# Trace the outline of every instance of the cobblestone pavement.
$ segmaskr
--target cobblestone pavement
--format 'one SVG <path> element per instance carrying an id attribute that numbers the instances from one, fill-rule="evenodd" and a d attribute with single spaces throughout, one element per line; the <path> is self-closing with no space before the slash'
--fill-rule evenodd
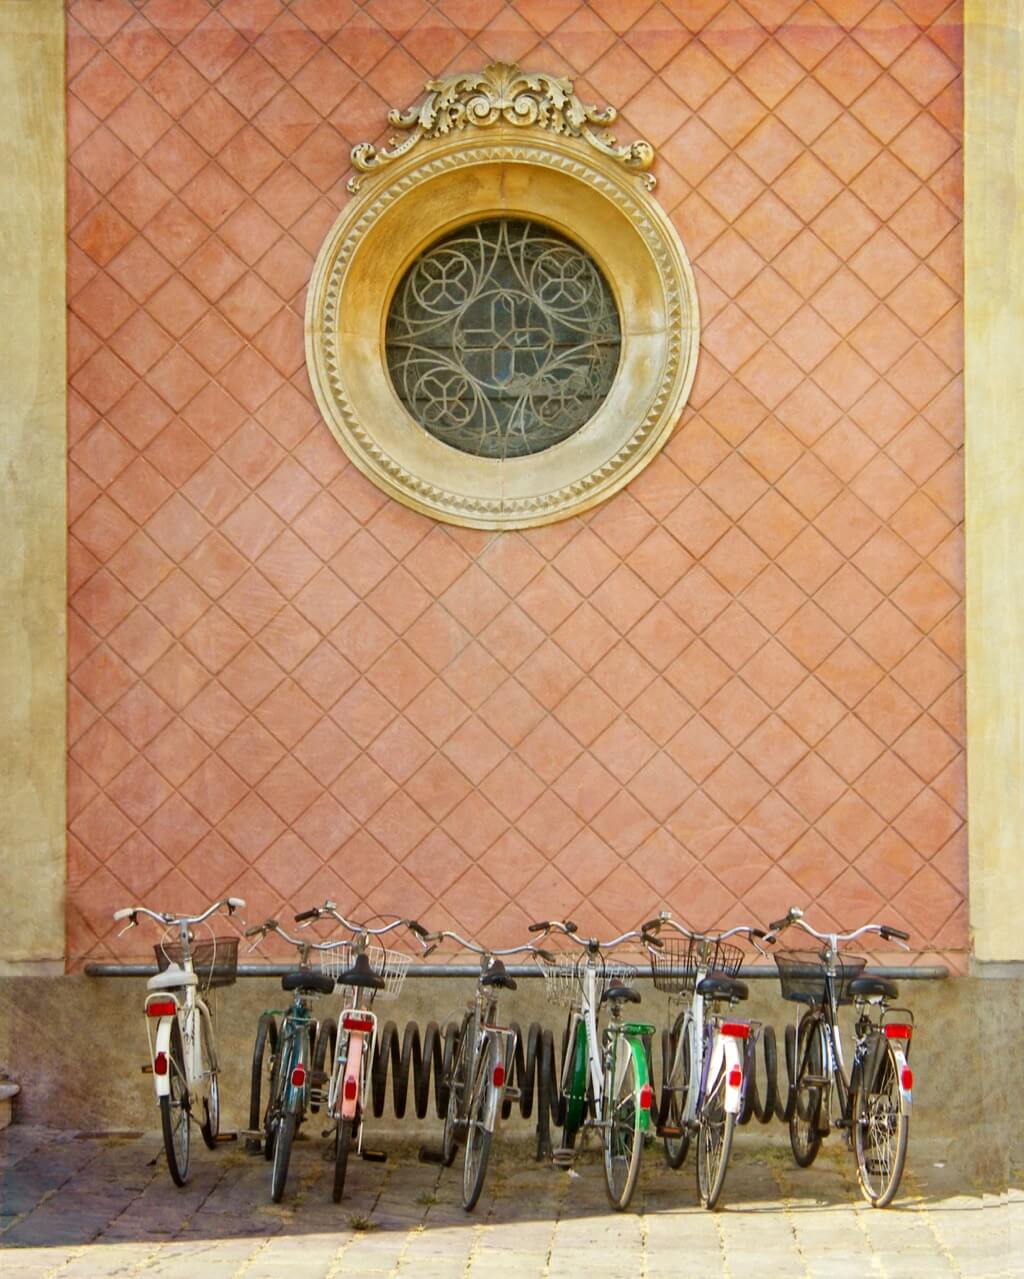
<path id="1" fill-rule="evenodd" d="M 71 1134 L 17 1126 L 0 1135 L 0 1274 L 6 1279 L 94 1279 L 105 1276 L 175 1279 L 370 1279 L 415 1276 L 419 1279 L 554 1279 L 581 1274 L 593 1279 L 745 1277 L 757 1272 L 833 1278 L 963 1276 L 1024 1276 L 1024 1192 L 983 1196 L 946 1167 L 909 1165 L 898 1201 L 885 1212 L 867 1208 L 856 1191 L 851 1161 L 825 1149 L 811 1170 L 797 1170 L 782 1150 L 737 1141 L 720 1211 L 711 1215 L 696 1206 L 692 1164 L 671 1173 L 655 1148 L 647 1152 L 632 1211 L 617 1215 L 606 1208 L 601 1167 L 593 1154 L 580 1159 L 577 1176 L 532 1162 L 524 1146 L 506 1143 L 491 1169 L 477 1212 L 464 1214 L 459 1199 L 460 1171 L 418 1163 L 412 1148 L 392 1149 L 388 1163 L 351 1162 L 346 1199 L 333 1205 L 324 1142 L 315 1138 L 295 1144 L 285 1203 L 269 1203 L 269 1164 L 229 1144 L 213 1152 L 194 1147 L 191 1181 L 183 1191 L 170 1185 L 157 1135 L 123 1137 Z"/>

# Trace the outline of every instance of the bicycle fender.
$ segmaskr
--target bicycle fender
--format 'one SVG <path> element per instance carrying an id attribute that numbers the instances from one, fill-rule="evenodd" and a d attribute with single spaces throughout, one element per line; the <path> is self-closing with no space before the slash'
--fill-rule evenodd
<path id="1" fill-rule="evenodd" d="M 364 1034 L 352 1031 L 349 1035 L 340 1109 L 341 1116 L 345 1119 L 354 1119 L 358 1108 L 360 1088 L 360 1074 L 364 1045 Z M 355 1083 L 354 1095 L 350 1098 L 346 1095 L 350 1090 L 348 1086 L 350 1080 Z"/>
<path id="2" fill-rule="evenodd" d="M 628 1035 L 626 1037 L 637 1068 L 637 1076 L 641 1089 L 645 1086 L 650 1087 L 653 1102 L 653 1091 L 647 1054 L 643 1037 Z M 649 1107 L 640 1110 L 640 1127 L 642 1132 L 647 1133 L 651 1127 L 651 1111 Z"/>
<path id="3" fill-rule="evenodd" d="M 574 1131 L 581 1128 L 585 1116 L 588 1076 L 587 1037 L 582 1022 L 577 1029 L 571 1070 L 569 1091 L 566 1100 L 566 1109 L 565 1126 Z"/>
<path id="4" fill-rule="evenodd" d="M 492 1078 L 487 1082 L 488 1092 L 487 1110 L 484 1119 L 486 1130 L 493 1133 L 497 1125 L 498 1114 L 504 1097 L 506 1080 L 499 1087 L 494 1081 L 494 1070 L 499 1063 L 506 1069 L 510 1056 L 509 1047 L 514 1054 L 516 1038 L 515 1033 L 506 1027 L 489 1027 L 488 1032 L 492 1048 L 489 1054 L 489 1070 Z"/>
<path id="5" fill-rule="evenodd" d="M 904 1087 L 905 1083 L 910 1082 L 912 1085 L 912 1075 L 909 1070 L 906 1055 L 902 1048 L 892 1041 L 890 1045 L 893 1050 L 900 1089 L 900 1114 L 908 1117 L 912 1107 L 912 1087 Z"/>
<path id="6" fill-rule="evenodd" d="M 163 1053 L 166 1060 L 170 1061 L 170 1042 L 173 1026 L 178 1018 L 167 1016 L 159 1019 L 154 1037 L 153 1058 L 154 1064 L 158 1054 Z M 170 1095 L 170 1066 L 163 1075 L 156 1073 L 155 1068 L 153 1074 L 156 1095 L 158 1099 Z"/>
<path id="7" fill-rule="evenodd" d="M 743 1081 L 742 1061 L 738 1042 L 734 1037 L 716 1034 L 706 1077 L 709 1092 L 720 1073 L 724 1072 L 725 1082 L 724 1109 L 726 1113 L 738 1115 L 742 1105 Z M 730 1078 L 738 1078 L 739 1082 L 735 1084 L 730 1083 Z"/>

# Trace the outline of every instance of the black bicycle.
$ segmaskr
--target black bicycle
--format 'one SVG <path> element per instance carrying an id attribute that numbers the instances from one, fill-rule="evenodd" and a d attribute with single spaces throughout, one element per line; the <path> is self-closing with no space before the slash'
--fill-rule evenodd
<path id="1" fill-rule="evenodd" d="M 793 924 L 823 944 L 812 950 L 779 950 L 774 953 L 784 999 L 808 1005 L 796 1026 L 787 1026 L 786 1047 L 791 1089 L 786 1109 L 792 1150 L 798 1166 L 809 1167 L 832 1127 L 844 1130 L 855 1155 L 859 1183 L 865 1199 L 876 1208 L 888 1205 L 897 1192 L 906 1159 L 913 1079 L 908 1057 L 914 1022 L 909 1010 L 888 1007 L 899 995 L 894 981 L 863 973 L 867 959 L 840 950 L 838 946 L 871 932 L 904 946 L 910 935 L 889 925 L 870 924 L 847 934 L 819 932 L 806 923 L 799 908 L 793 907 L 783 919 L 769 925 L 768 941 Z M 855 1049 L 850 1071 L 846 1072 L 838 1014 L 839 1007 L 853 1004 L 855 1009 Z"/>

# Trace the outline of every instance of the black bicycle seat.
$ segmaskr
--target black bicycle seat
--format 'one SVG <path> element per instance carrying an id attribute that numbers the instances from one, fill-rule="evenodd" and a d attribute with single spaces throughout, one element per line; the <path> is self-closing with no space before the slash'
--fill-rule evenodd
<path id="1" fill-rule="evenodd" d="M 297 991 L 321 994 L 329 994 L 333 992 L 335 984 L 334 979 L 328 974 L 316 972 L 308 969 L 299 969 L 286 974 L 282 979 L 282 987 L 285 992 Z"/>
<path id="2" fill-rule="evenodd" d="M 696 992 L 704 998 L 712 1000 L 726 999 L 731 1000 L 745 1000 L 748 996 L 748 988 L 745 983 L 733 978 L 718 974 L 710 974 L 697 983 Z"/>
<path id="3" fill-rule="evenodd" d="M 340 975 L 337 980 L 339 986 L 349 986 L 373 989 L 380 989 L 384 987 L 385 983 L 383 978 L 373 972 L 366 954 L 362 953 L 357 956 L 353 966 Z"/>
<path id="4" fill-rule="evenodd" d="M 493 959 L 488 970 L 480 979 L 480 985 L 484 987 L 492 987 L 502 989 L 517 990 L 517 982 L 508 974 L 503 962 L 499 959 Z"/>
<path id="5" fill-rule="evenodd" d="M 611 986 L 602 994 L 601 1003 L 608 1001 L 623 1002 L 638 1004 L 642 1001 L 639 993 L 633 989 L 625 986 Z"/>
<path id="6" fill-rule="evenodd" d="M 848 988 L 851 996 L 868 998 L 879 997 L 894 999 L 898 997 L 898 988 L 894 982 L 878 976 L 861 976 L 850 981 Z"/>

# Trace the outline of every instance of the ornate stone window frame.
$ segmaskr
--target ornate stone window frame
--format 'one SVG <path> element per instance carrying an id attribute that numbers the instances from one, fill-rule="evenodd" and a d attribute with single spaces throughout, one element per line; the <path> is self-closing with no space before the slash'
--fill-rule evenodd
<path id="1" fill-rule="evenodd" d="M 326 237 L 315 265 L 307 300 L 306 351 L 311 382 L 324 418 L 349 457 L 379 488 L 409 507 L 453 524 L 492 529 L 525 527 L 553 522 L 585 510 L 622 488 L 657 454 L 678 420 L 694 378 L 698 345 L 698 307 L 692 272 L 677 233 L 652 195 L 651 150 L 643 141 L 620 147 L 602 130 L 615 114 L 583 107 L 571 93 L 571 83 L 497 64 L 484 72 L 428 83 L 429 96 L 419 109 L 389 115 L 392 125 L 412 131 L 403 141 L 379 152 L 366 143 L 353 151 L 353 164 L 368 174 L 349 183 L 356 193 Z M 593 417 L 572 437 L 539 454 L 503 460 L 475 457 L 444 445 L 413 421 L 397 396 L 386 367 L 385 330 L 391 298 L 411 263 L 431 244 L 464 224 L 498 216 L 543 222 L 578 243 L 594 258 L 613 289 L 622 328 L 621 358 L 610 392 Z"/>

